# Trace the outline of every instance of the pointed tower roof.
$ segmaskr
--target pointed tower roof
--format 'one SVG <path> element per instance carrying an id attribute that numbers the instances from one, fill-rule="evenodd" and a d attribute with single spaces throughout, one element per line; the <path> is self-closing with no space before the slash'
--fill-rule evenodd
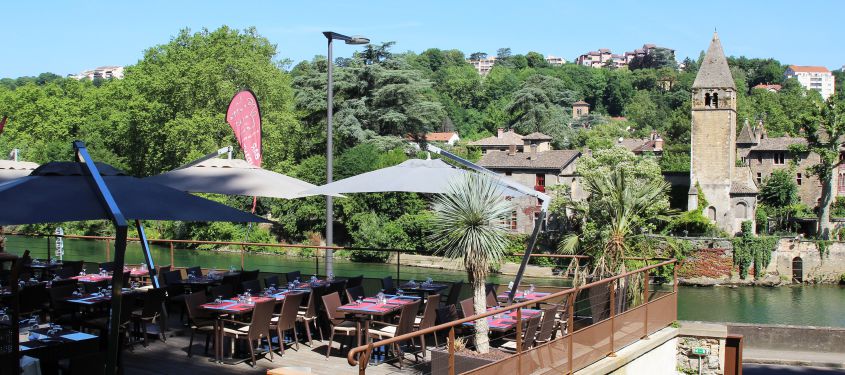
<path id="1" fill-rule="evenodd" d="M 701 64 L 700 68 L 693 84 L 692 88 L 729 88 L 736 89 L 722 46 L 717 33 L 714 32 L 713 38 Z"/>
<path id="2" fill-rule="evenodd" d="M 737 144 L 752 144 L 757 143 L 755 137 L 747 120 L 746 120 L 744 124 L 736 141 Z"/>

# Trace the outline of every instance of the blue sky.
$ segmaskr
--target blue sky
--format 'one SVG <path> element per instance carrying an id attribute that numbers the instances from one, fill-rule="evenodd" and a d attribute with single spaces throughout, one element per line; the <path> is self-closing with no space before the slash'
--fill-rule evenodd
<path id="1" fill-rule="evenodd" d="M 727 54 L 777 58 L 782 62 L 803 65 L 823 65 L 835 70 L 845 64 L 841 15 L 845 12 L 845 2 L 808 0 L 798 1 L 613 1 L 363 1 L 140 1 L 113 1 L 16 1 L 0 6 L 4 15 L 0 24 L 0 77 L 16 77 L 49 71 L 64 75 L 103 65 L 129 65 L 141 58 L 144 49 L 166 42 L 182 28 L 216 28 L 224 24 L 236 28 L 255 26 L 260 33 L 278 45 L 279 57 L 297 61 L 325 54 L 325 40 L 320 32 L 326 30 L 347 34 L 363 34 L 375 42 L 397 41 L 395 51 L 421 51 L 427 48 L 459 49 L 468 54 L 479 50 L 495 55 L 496 48 L 509 47 L 516 53 L 536 51 L 572 59 L 585 51 L 609 47 L 617 54 L 649 43 L 674 48 L 679 59 L 688 56 L 696 57 L 707 45 L 714 28 L 718 30 Z M 339 45 L 334 53 L 339 56 L 351 54 L 355 47 Z"/>

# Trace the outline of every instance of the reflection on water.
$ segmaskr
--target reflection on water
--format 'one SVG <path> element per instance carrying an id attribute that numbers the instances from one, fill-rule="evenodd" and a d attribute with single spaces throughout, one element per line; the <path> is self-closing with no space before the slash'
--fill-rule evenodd
<path id="1" fill-rule="evenodd" d="M 804 285 L 806 286 L 764 287 L 682 287 L 680 291 L 678 311 L 679 319 L 686 320 L 719 321 L 754 323 L 827 326 L 845 327 L 845 315 L 842 310 L 845 299 L 845 288 L 834 285 Z"/>
<path id="2" fill-rule="evenodd" d="M 763 287 L 681 287 L 679 295 L 678 318 L 683 320 L 722 321 L 754 323 L 828 326 L 845 327 L 845 315 L 842 310 L 845 299 L 845 288 L 831 285 L 769 288 Z M 295 257 L 259 254 L 247 254 L 244 259 L 245 269 L 259 269 L 266 272 L 284 272 L 300 270 L 307 275 L 317 271 L 317 263 L 314 258 Z M 174 253 L 175 266 L 197 266 L 224 269 L 234 266 L 240 268 L 241 258 L 240 253 L 226 253 L 177 249 Z M 354 263 L 344 259 L 335 259 L 334 274 L 343 277 L 363 274 L 366 278 L 380 278 L 390 275 L 396 277 L 396 265 L 381 263 Z M 65 240 L 65 259 L 72 260 L 82 259 L 88 262 L 105 262 L 105 242 L 82 240 Z M 467 280 L 465 272 L 415 267 L 400 267 L 401 278 L 423 280 L 430 277 L 436 280 L 449 281 Z M 42 238 L 31 238 L 8 236 L 7 247 L 9 252 L 21 254 L 25 249 L 30 249 L 34 257 L 45 258 L 48 240 Z M 170 248 L 154 244 L 151 248 L 155 263 L 159 265 L 170 264 Z M 566 286 L 568 282 L 559 278 L 526 278 L 525 283 L 532 283 L 538 286 Z M 144 261 L 138 243 L 129 243 L 125 262 L 138 264 Z M 492 275 L 489 280 L 503 285 L 513 280 L 513 276 Z M 319 258 L 319 274 L 325 273 L 323 260 Z"/>

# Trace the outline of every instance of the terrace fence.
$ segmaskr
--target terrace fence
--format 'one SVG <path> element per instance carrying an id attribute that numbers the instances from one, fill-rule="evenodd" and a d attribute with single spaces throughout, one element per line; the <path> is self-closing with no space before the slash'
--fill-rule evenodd
<path id="1" fill-rule="evenodd" d="M 521 321 L 521 310 L 540 304 L 553 304 L 562 307 L 560 316 L 565 322 L 565 332 L 558 335 L 555 339 L 532 348 L 522 348 L 522 324 L 516 324 L 516 353 L 505 358 L 462 373 L 467 374 L 571 374 L 609 356 L 613 356 L 617 351 L 670 325 L 677 320 L 677 260 L 672 259 L 631 271 L 557 292 L 539 299 L 514 304 L 410 333 L 356 347 L 349 351 L 347 359 L 351 366 L 357 366 L 361 375 L 365 373 L 376 348 L 386 347 L 394 343 L 403 343 L 429 335 L 446 336 L 447 363 L 424 362 L 418 365 L 422 372 L 454 375 L 456 371 L 456 346 L 456 335 L 459 330 L 471 337 L 472 331 L 466 324 L 499 314 L 515 312 L 517 322 Z M 666 272 L 671 267 L 671 288 L 650 288 L 660 271 Z"/>

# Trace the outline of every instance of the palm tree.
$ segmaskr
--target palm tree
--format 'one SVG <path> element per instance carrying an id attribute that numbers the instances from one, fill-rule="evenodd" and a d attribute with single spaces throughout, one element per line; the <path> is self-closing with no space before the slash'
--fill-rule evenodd
<path id="1" fill-rule="evenodd" d="M 432 204 L 435 215 L 433 223 L 433 238 L 448 258 L 462 259 L 466 270 L 468 279 L 473 288 L 474 309 L 478 312 L 486 311 L 485 281 L 491 266 L 499 263 L 503 257 L 507 242 L 507 227 L 504 220 L 511 212 L 514 206 L 501 195 L 501 186 L 491 177 L 475 173 L 467 173 L 465 177 L 453 181 L 449 186 L 446 193 L 435 196 Z M 480 353 L 487 353 L 489 349 L 488 327 L 486 319 L 479 319 L 475 326 L 475 348 Z"/>
<path id="2" fill-rule="evenodd" d="M 608 174 L 585 180 L 586 189 L 590 194 L 590 203 L 571 202 L 570 208 L 581 214 L 586 219 L 601 222 L 592 222 L 590 234 L 586 229 L 581 231 L 581 237 L 577 234 L 570 234 L 563 239 L 560 245 L 561 252 L 572 254 L 580 250 L 593 257 L 593 267 L 592 276 L 600 278 L 614 275 L 625 271 L 624 258 L 634 243 L 642 239 L 644 234 L 640 232 L 637 224 L 643 221 L 666 219 L 668 212 L 657 213 L 652 217 L 642 217 L 657 200 L 662 199 L 669 186 L 664 180 L 648 180 L 638 183 L 627 179 L 624 169 L 617 169 Z"/>

